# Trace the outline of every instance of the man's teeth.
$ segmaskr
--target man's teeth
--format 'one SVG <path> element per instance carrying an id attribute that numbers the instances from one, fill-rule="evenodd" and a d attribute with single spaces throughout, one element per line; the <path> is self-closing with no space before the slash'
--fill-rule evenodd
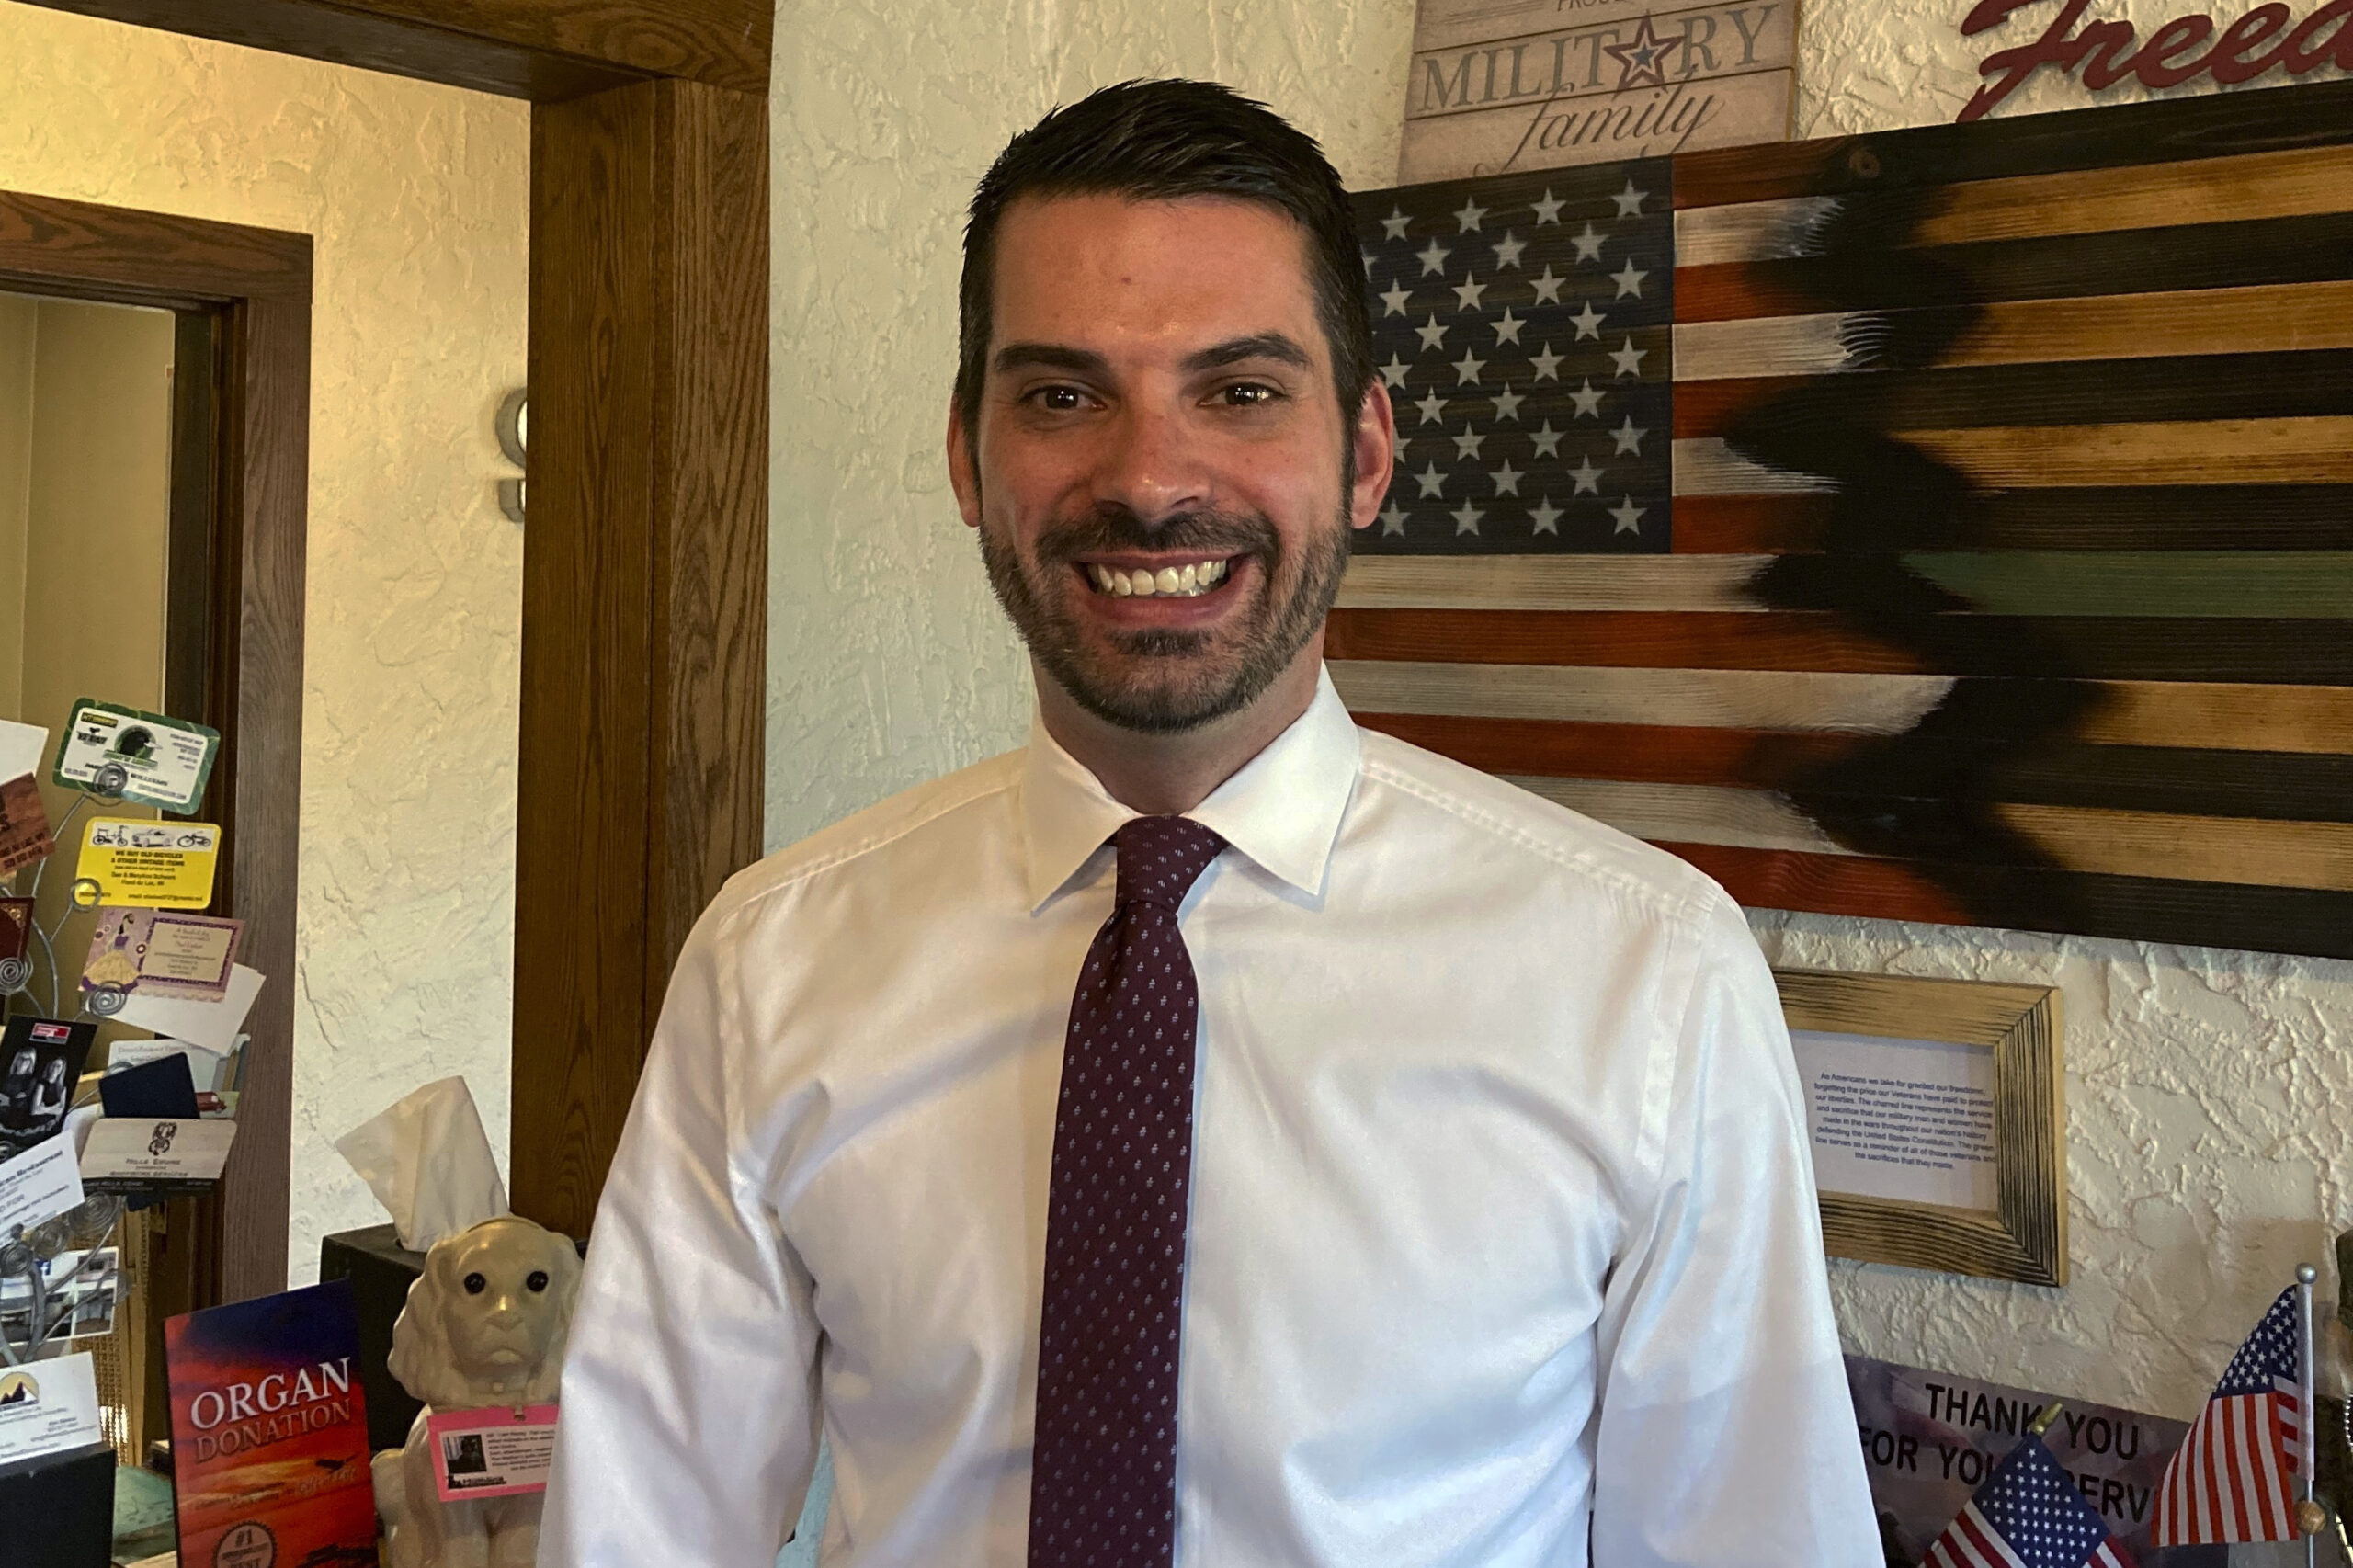
<path id="1" fill-rule="evenodd" d="M 1227 575 L 1230 562 L 1222 559 L 1191 563 L 1179 567 L 1163 567 L 1154 572 L 1142 568 L 1129 571 L 1092 563 L 1087 569 L 1097 592 L 1114 597 L 1196 597 L 1215 588 Z"/>

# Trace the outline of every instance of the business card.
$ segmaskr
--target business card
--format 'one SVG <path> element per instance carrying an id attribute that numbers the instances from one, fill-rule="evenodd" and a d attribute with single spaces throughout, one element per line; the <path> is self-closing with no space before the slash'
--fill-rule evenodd
<path id="1" fill-rule="evenodd" d="M 0 778 L 0 875 L 48 858 L 55 848 L 51 824 L 35 778 L 28 774 Z"/>
<path id="2" fill-rule="evenodd" d="M 132 906 L 102 910 L 94 932 L 79 985 L 85 993 L 105 992 L 117 995 L 137 994 L 215 1002 L 225 999 L 244 926 L 238 919 Z M 93 1002 L 91 1010 L 103 1013 L 109 1009 Z"/>
<path id="3" fill-rule="evenodd" d="M 7 1235 L 19 1226 L 28 1230 L 80 1205 L 85 1199 L 72 1136 L 58 1134 L 16 1156 L 0 1161 L 0 1235 Z"/>
<path id="4" fill-rule="evenodd" d="M 202 797 L 220 743 L 220 733 L 208 726 L 84 698 L 73 708 L 51 777 L 55 783 L 183 815 L 194 812 Z"/>
<path id="5" fill-rule="evenodd" d="M 222 830 L 217 824 L 97 817 L 85 829 L 75 876 L 97 883 L 99 904 L 199 910 L 211 901 Z"/>
<path id="6" fill-rule="evenodd" d="M 227 1073 L 229 1054 L 191 1041 L 167 1038 L 147 1040 L 121 1039 L 114 1041 L 109 1048 L 105 1071 L 108 1076 L 176 1054 L 188 1058 L 192 1082 L 200 1096 L 234 1086 Z"/>
<path id="7" fill-rule="evenodd" d="M 433 1412 L 428 1415 L 428 1431 L 433 1447 L 437 1496 L 445 1503 L 466 1497 L 495 1497 L 544 1492 L 551 1462 L 559 1407 L 554 1403 L 536 1405 Z"/>
<path id="8" fill-rule="evenodd" d="M 0 1155 L 11 1155 L 32 1148 L 55 1135 L 63 1124 L 97 1027 L 91 1021 L 51 1019 L 22 1014 L 7 1019 L 0 1033 Z"/>
<path id="9" fill-rule="evenodd" d="M 219 1179 L 236 1132 L 235 1121 L 184 1119 L 101 1118 L 94 1122 L 81 1156 L 80 1174 L 85 1188 L 97 1191 L 207 1184 Z"/>
<path id="10" fill-rule="evenodd" d="M 84 1447 L 102 1440 L 93 1357 L 85 1352 L 0 1369 L 0 1464 Z"/>

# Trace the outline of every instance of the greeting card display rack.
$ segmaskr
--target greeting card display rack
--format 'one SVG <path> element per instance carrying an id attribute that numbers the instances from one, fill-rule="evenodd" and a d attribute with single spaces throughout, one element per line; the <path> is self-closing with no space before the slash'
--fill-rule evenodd
<path id="1" fill-rule="evenodd" d="M 0 1305 L 0 1357 L 10 1367 L 39 1358 L 46 1342 L 74 1312 L 74 1285 L 96 1260 L 123 1217 L 129 1201 L 122 1193 L 91 1194 L 76 1209 L 30 1228 L 12 1224 L 0 1238 L 0 1301 L 20 1293 L 27 1301 L 22 1313 Z M 68 919 L 97 908 L 102 890 L 94 880 L 77 877 L 67 905 L 44 930 L 35 911 L 28 924 L 28 950 L 24 957 L 0 958 L 0 1017 L 14 1010 L 17 997 L 30 994 L 36 973 L 31 952 L 37 947 L 47 969 L 47 1017 L 59 1017 L 65 993 L 55 945 Z M 119 809 L 129 773 L 119 763 L 102 765 L 88 789 L 79 790 L 51 835 L 60 850 L 70 842 L 69 830 L 86 808 Z M 129 996 L 120 986 L 104 984 L 89 988 L 74 1018 L 106 1018 L 120 1011 Z M 36 900 L 55 849 L 34 865 L 30 889 L 23 895 Z M 74 1263 L 54 1276 L 49 1272 L 61 1255 L 80 1252 Z"/>
<path id="2" fill-rule="evenodd" d="M 103 890 L 94 879 L 76 878 L 67 907 L 60 911 L 48 929 L 41 928 L 37 911 L 28 923 L 28 950 L 24 958 L 0 959 L 0 1011 L 13 1010 L 13 997 L 29 993 L 36 971 L 29 948 L 37 946 L 45 962 L 48 978 L 47 1010 L 40 1016 L 57 1018 L 64 998 L 63 971 L 56 955 L 56 941 L 68 919 L 97 908 Z M 109 762 L 98 768 L 91 788 L 79 790 L 51 835 L 59 850 L 69 843 L 69 830 L 85 809 L 112 810 L 124 804 L 120 792 L 130 780 L 123 765 Z M 108 984 L 92 987 L 75 1018 L 105 1018 L 119 1011 L 129 997 L 120 986 Z M 22 896 L 37 900 L 51 861 L 59 851 L 34 863 L 31 887 Z"/>

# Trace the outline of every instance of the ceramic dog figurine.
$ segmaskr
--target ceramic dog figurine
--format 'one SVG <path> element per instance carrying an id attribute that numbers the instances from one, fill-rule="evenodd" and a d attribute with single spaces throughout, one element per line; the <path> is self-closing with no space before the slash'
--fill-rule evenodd
<path id="1" fill-rule="evenodd" d="M 437 1494 L 427 1417 L 432 1412 L 540 1403 L 554 1401 L 581 1269 L 574 1242 L 518 1217 L 506 1216 L 477 1224 L 433 1246 L 395 1326 L 389 1369 L 409 1393 L 426 1403 L 402 1448 L 374 1457 L 377 1507 L 386 1525 L 387 1568 L 530 1568 L 536 1555 L 541 1505 L 540 1494 L 441 1503 Z"/>

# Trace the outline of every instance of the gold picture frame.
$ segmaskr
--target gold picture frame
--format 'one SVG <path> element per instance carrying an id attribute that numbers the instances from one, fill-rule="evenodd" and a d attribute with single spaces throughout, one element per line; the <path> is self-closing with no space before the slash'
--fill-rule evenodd
<path id="1" fill-rule="evenodd" d="M 1993 1051 L 1996 1208 L 1987 1210 L 1831 1192 L 1819 1196 L 1825 1250 L 1831 1256 L 2049 1286 L 2067 1283 L 2065 1129 L 2061 1001 L 2055 987 L 1802 971 L 1775 971 L 1775 977 L 1790 1028 L 1983 1046 Z"/>

